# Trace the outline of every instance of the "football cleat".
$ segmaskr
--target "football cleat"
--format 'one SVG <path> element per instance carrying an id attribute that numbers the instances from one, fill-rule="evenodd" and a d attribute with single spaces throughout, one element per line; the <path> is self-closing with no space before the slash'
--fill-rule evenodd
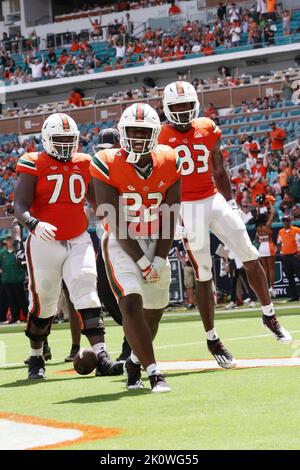
<path id="1" fill-rule="evenodd" d="M 43 357 L 41 356 L 30 356 L 28 362 L 28 379 L 43 379 L 46 377 L 45 370 L 45 362 Z"/>
<path id="2" fill-rule="evenodd" d="M 171 390 L 169 386 L 167 384 L 163 375 L 161 374 L 154 374 L 148 377 L 151 385 L 152 391 L 152 393 L 163 393 L 170 392 Z"/>
<path id="3" fill-rule="evenodd" d="M 51 349 L 48 343 L 46 342 L 44 342 L 43 349 L 43 357 L 45 361 L 51 360 L 52 358 L 52 354 Z"/>
<path id="4" fill-rule="evenodd" d="M 98 363 L 96 369 L 95 375 L 98 376 L 108 376 L 121 375 L 124 373 L 123 362 L 121 362 L 113 361 L 105 350 L 103 350 L 97 355 L 98 361 Z"/>
<path id="5" fill-rule="evenodd" d="M 72 345 L 69 356 L 68 356 L 63 360 L 66 362 L 73 362 L 74 359 L 76 355 L 79 351 L 80 350 L 80 346 L 78 345 Z"/>
<path id="6" fill-rule="evenodd" d="M 225 347 L 220 339 L 219 338 L 215 340 L 207 340 L 207 346 L 209 351 L 214 357 L 220 367 L 227 369 L 231 369 L 236 367 L 237 363 L 233 356 L 230 353 Z"/>
<path id="7" fill-rule="evenodd" d="M 131 348 L 127 341 L 125 337 L 124 336 L 124 340 L 122 346 L 122 350 L 119 356 L 116 360 L 118 362 L 122 361 L 125 362 L 130 355 L 131 353 Z"/>
<path id="8" fill-rule="evenodd" d="M 275 337 L 279 342 L 284 343 L 289 343 L 292 341 L 292 337 L 290 333 L 281 326 L 277 319 L 276 315 L 268 316 L 263 314 L 262 318 L 262 322 L 264 327 L 269 329 L 275 336 Z"/>
<path id="9" fill-rule="evenodd" d="M 125 363 L 125 370 L 127 375 L 127 379 L 126 386 L 128 390 L 140 389 L 144 387 L 143 383 L 141 379 L 141 366 L 142 365 L 133 363 L 133 362 L 130 357 L 128 357 Z"/>
<path id="10" fill-rule="evenodd" d="M 231 301 L 225 308 L 227 310 L 233 309 L 237 307 L 237 304 L 235 302 Z"/>

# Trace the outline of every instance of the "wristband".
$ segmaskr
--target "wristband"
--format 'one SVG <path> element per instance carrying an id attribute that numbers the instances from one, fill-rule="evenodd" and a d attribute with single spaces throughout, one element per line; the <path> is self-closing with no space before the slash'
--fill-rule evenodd
<path id="1" fill-rule="evenodd" d="M 230 209 L 238 209 L 238 206 L 235 200 L 234 199 L 230 199 L 232 200 L 227 201 L 228 205 L 232 208 Z"/>
<path id="2" fill-rule="evenodd" d="M 149 267 L 151 263 L 150 262 L 146 255 L 143 255 L 137 262 L 138 265 L 141 270 L 143 271 Z"/>
<path id="3" fill-rule="evenodd" d="M 34 217 L 30 217 L 25 221 L 24 226 L 31 232 L 32 232 L 36 226 L 40 221 L 40 220 Z"/>

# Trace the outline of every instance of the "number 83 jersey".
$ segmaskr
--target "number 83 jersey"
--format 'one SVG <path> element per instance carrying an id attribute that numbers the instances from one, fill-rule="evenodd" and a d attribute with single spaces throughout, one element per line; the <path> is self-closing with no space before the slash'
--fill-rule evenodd
<path id="1" fill-rule="evenodd" d="M 176 150 L 182 164 L 182 201 L 192 201 L 204 199 L 212 196 L 217 192 L 212 175 L 212 160 L 211 153 L 217 141 L 221 136 L 221 131 L 217 125 L 210 119 L 203 117 L 201 118 L 193 119 L 191 128 L 186 132 L 181 132 L 175 128 L 170 124 L 163 124 L 159 137 L 159 143 L 170 146 Z"/>
<path id="2" fill-rule="evenodd" d="M 91 178 L 89 168 L 91 160 L 91 156 L 83 153 L 74 153 L 71 160 L 67 162 L 62 162 L 50 156 L 44 152 L 35 152 L 25 154 L 18 160 L 16 171 L 19 173 L 26 173 L 37 177 L 34 198 L 30 211 L 31 215 L 45 222 L 47 222 L 57 227 L 56 240 L 69 240 L 82 234 L 87 228 L 88 222 L 84 210 L 85 200 Z"/>

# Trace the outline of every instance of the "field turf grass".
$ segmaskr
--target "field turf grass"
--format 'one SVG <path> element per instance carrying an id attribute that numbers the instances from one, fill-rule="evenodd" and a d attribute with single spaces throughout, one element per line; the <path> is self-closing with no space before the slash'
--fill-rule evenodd
<path id="1" fill-rule="evenodd" d="M 69 351 L 70 337 L 68 324 L 55 325 L 49 340 L 54 357 L 47 365 L 47 380 L 34 382 L 26 380 L 27 372 L 22 362 L 28 353 L 28 343 L 22 331 L 24 327 L 0 327 L 0 341 L 4 342 L 6 349 L 6 366 L 0 368 L 0 412 L 12 413 L 63 422 L 119 429 L 121 434 L 110 438 L 65 446 L 70 449 L 148 449 L 300 449 L 300 408 L 299 403 L 300 367 L 277 367 L 222 370 L 188 371 L 180 370 L 167 372 L 167 380 L 172 389 L 170 394 L 154 395 L 150 393 L 148 381 L 144 377 L 145 389 L 128 392 L 125 387 L 125 377 L 107 377 L 81 376 L 70 373 L 56 373 L 71 368 L 72 364 L 66 364 L 62 361 Z M 278 311 L 278 315 L 283 325 L 293 333 L 294 342 L 290 345 L 279 344 L 261 325 L 259 310 L 237 310 L 227 313 L 217 313 L 216 327 L 223 341 L 236 358 L 271 358 L 300 356 L 300 307 L 298 303 Z M 161 361 L 211 359 L 205 345 L 203 329 L 196 312 L 181 314 L 177 311 L 165 313 L 155 343 L 156 357 Z M 107 330 L 106 339 L 109 350 L 114 358 L 119 354 L 123 331 L 110 320 L 106 320 Z M 87 345 L 85 338 L 81 346 Z"/>

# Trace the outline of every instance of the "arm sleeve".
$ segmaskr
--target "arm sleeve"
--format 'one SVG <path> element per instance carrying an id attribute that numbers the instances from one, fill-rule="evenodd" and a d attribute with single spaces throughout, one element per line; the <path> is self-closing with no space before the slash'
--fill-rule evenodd
<path id="1" fill-rule="evenodd" d="M 29 174 L 34 176 L 38 176 L 38 169 L 36 163 L 30 155 L 31 154 L 25 154 L 21 157 L 20 157 L 17 163 L 16 169 L 17 173 L 24 173 Z"/>

